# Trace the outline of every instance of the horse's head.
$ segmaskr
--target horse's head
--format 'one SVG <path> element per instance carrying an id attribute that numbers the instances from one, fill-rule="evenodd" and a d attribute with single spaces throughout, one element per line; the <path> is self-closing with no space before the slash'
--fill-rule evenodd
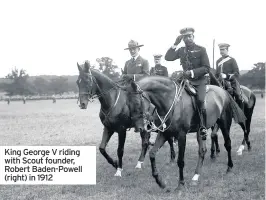
<path id="1" fill-rule="evenodd" d="M 85 61 L 84 65 L 79 65 L 77 62 L 77 64 L 79 71 L 79 76 L 77 82 L 77 83 L 79 90 L 79 95 L 80 105 L 79 105 L 81 109 L 86 109 L 90 98 L 94 95 L 96 94 L 96 88 L 97 90 L 95 78 L 92 76 L 90 63 L 87 61 Z"/>
<path id="2" fill-rule="evenodd" d="M 127 89 L 128 93 L 128 104 L 130 111 L 132 121 L 135 126 L 135 130 L 139 132 L 144 131 L 150 132 L 151 127 L 151 123 L 153 120 L 153 114 L 155 110 L 155 105 L 151 104 L 150 100 L 148 96 L 140 87 L 135 81 L 132 81 L 130 85 Z"/>

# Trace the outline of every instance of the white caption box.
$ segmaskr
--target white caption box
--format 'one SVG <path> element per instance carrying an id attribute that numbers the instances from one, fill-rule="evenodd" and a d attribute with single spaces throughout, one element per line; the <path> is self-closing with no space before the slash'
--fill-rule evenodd
<path id="1" fill-rule="evenodd" d="M 0 185 L 17 184 L 17 185 L 26 184 L 62 184 L 66 185 L 81 184 L 96 184 L 96 146 L 0 146 Z"/>

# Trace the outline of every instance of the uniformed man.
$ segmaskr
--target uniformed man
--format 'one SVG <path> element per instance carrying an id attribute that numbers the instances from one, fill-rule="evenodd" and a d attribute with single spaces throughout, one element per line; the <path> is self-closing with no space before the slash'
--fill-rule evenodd
<path id="1" fill-rule="evenodd" d="M 122 70 L 123 75 L 129 76 L 134 78 L 134 80 L 138 80 L 144 76 L 149 75 L 149 64 L 147 60 L 143 58 L 139 55 L 140 47 L 145 46 L 143 45 L 139 45 L 137 41 L 131 40 L 130 40 L 128 44 L 128 48 L 124 49 L 127 50 L 129 50 L 131 56 L 131 60 L 126 61 L 123 72 Z"/>
<path id="2" fill-rule="evenodd" d="M 206 94 L 206 80 L 204 75 L 208 73 L 210 68 L 209 59 L 205 48 L 195 44 L 194 41 L 194 28 L 185 28 L 180 30 L 180 34 L 177 38 L 174 44 L 167 52 L 165 56 L 165 60 L 169 61 L 173 61 L 180 58 L 180 62 L 184 71 L 184 75 L 191 83 L 195 88 L 197 92 L 196 98 L 197 100 L 197 105 L 199 109 L 200 113 L 200 130 L 203 136 L 207 134 L 206 125 L 206 108 L 204 103 Z M 185 47 L 177 48 L 177 47 L 183 38 L 184 44 L 185 42 Z"/>
<path id="3" fill-rule="evenodd" d="M 161 59 L 162 55 L 160 54 L 155 54 L 154 57 L 155 66 L 151 68 L 150 73 L 150 75 L 153 75 L 164 76 L 168 77 L 168 71 L 166 67 L 161 65 Z"/>
<path id="4" fill-rule="evenodd" d="M 233 89 L 233 94 L 236 100 L 236 101 L 242 110 L 243 110 L 243 104 L 242 100 L 241 95 L 240 85 L 238 81 L 239 75 L 239 69 L 236 60 L 228 55 L 228 49 L 230 46 L 231 45 L 224 43 L 222 43 L 218 45 L 220 50 L 220 53 L 222 57 L 217 60 L 216 65 L 216 75 L 218 78 L 222 78 L 226 80 L 226 81 L 230 81 L 232 89 Z"/>

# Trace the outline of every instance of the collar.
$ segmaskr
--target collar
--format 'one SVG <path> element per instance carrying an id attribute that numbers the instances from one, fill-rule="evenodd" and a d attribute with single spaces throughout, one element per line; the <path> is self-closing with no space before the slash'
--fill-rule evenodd
<path id="1" fill-rule="evenodd" d="M 193 50 L 195 46 L 195 43 L 190 44 L 192 45 L 186 45 L 186 48 L 189 50 Z"/>
<path id="2" fill-rule="evenodd" d="M 135 57 L 133 57 L 132 56 L 132 60 L 134 58 L 135 60 L 136 61 L 139 56 L 139 54 Z"/>

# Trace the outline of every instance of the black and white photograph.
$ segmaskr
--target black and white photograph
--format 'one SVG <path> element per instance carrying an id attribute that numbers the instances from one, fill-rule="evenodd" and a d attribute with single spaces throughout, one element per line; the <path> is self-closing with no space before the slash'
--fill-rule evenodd
<path id="1" fill-rule="evenodd" d="M 141 1 L 115 0 L 75 0 L 48 0 L 44 1 L 28 0 L 1 0 L 0 5 L 0 143 L 0 200 L 158 200 L 265 200 L 265 87 L 266 43 L 265 10 L 266 2 L 262 0 L 246 1 L 212 0 L 192 1 L 168 0 Z"/>

